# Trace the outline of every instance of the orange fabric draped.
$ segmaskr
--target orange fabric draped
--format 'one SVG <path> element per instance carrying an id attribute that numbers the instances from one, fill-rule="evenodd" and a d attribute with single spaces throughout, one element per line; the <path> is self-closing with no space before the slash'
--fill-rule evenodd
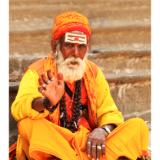
<path id="1" fill-rule="evenodd" d="M 79 131 L 74 133 L 71 132 L 67 129 L 58 126 L 52 123 L 45 119 L 33 120 L 27 118 L 19 122 L 18 126 L 20 135 L 21 135 L 22 145 L 27 156 L 29 154 L 30 159 L 41 160 L 46 160 L 51 154 L 63 160 L 89 160 L 86 153 L 86 143 L 89 132 L 87 129 L 81 126 Z M 141 119 L 135 118 L 131 119 L 120 125 L 113 131 L 109 135 L 106 140 L 106 160 L 116 160 L 120 156 L 125 156 L 132 160 L 136 160 L 137 157 L 142 154 L 142 150 L 147 150 L 148 143 L 147 138 L 148 140 L 148 129 L 145 123 Z M 105 160 L 101 156 L 101 160 Z M 24 160 L 19 158 L 18 160 Z M 20 157 L 20 155 L 16 155 Z"/>
<path id="2" fill-rule="evenodd" d="M 97 83 L 95 79 L 96 79 L 97 73 L 97 66 L 93 63 L 91 61 L 87 61 L 86 64 L 86 71 L 84 74 L 84 82 L 87 92 L 88 97 L 89 99 L 88 103 L 89 109 L 89 118 L 92 129 L 93 128 L 97 125 L 98 121 L 97 123 L 96 108 L 96 91 L 95 91 L 93 86 Z M 57 71 L 55 60 L 54 58 L 50 53 L 47 59 L 40 60 L 36 62 L 29 66 L 29 69 L 37 71 L 39 75 L 48 70 L 51 69 L 52 71 L 55 75 L 56 77 Z M 49 115 L 50 119 L 52 122 L 57 124 L 59 123 L 58 118 L 60 113 L 59 106 L 54 112 L 53 114 Z"/>

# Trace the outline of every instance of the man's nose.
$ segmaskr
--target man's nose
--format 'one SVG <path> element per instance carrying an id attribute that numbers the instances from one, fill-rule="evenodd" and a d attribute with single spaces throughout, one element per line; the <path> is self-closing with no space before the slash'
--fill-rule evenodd
<path id="1" fill-rule="evenodd" d="M 72 53 L 74 57 L 78 57 L 79 55 L 79 50 L 78 45 L 75 44 L 73 49 L 73 53 Z"/>

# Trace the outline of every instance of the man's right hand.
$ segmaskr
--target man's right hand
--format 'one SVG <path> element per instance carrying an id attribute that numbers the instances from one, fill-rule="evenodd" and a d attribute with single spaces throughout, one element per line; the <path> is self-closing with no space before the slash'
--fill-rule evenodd
<path id="1" fill-rule="evenodd" d="M 64 93 L 64 84 L 63 75 L 60 73 L 59 72 L 56 78 L 51 71 L 52 70 L 48 70 L 46 76 L 45 73 L 41 74 L 39 78 L 39 83 L 40 87 L 37 89 L 39 89 L 39 93 L 40 91 L 44 97 L 47 97 L 52 104 L 52 105 L 56 105 L 60 100 Z"/>

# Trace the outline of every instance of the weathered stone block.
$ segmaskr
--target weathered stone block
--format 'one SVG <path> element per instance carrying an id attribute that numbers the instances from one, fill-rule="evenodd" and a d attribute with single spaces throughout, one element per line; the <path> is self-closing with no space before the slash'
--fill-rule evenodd
<path id="1" fill-rule="evenodd" d="M 151 109 L 151 94 L 150 81 L 146 81 L 142 82 L 138 82 L 133 84 L 129 83 L 123 84 L 118 85 L 112 84 L 111 91 L 111 93 L 115 102 L 120 110 L 123 114 L 124 115 L 136 116 L 141 117 L 141 115 L 146 118 L 149 118 L 148 120 L 150 121 L 150 116 L 148 116 L 149 112 Z"/>
<path id="2" fill-rule="evenodd" d="M 130 73 L 136 71 L 149 69 L 150 71 L 151 64 L 150 59 L 150 55 L 144 55 L 143 57 L 139 57 L 135 55 L 136 56 L 130 57 L 132 56 L 120 54 L 116 56 L 115 57 L 113 52 L 113 55 L 109 57 L 101 56 L 97 56 L 96 58 L 96 55 L 90 56 L 89 57 L 91 60 L 99 66 L 100 66 L 103 71 L 107 76 L 108 73 L 112 73 L 117 74 L 123 71 L 123 72 Z"/>

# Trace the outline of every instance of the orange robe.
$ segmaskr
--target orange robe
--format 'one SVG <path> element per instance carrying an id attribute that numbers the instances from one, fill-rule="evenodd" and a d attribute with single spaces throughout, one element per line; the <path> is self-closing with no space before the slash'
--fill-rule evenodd
<path id="1" fill-rule="evenodd" d="M 32 103 L 33 99 L 42 96 L 38 91 L 38 80 L 39 74 L 46 71 L 50 68 L 55 74 L 57 73 L 56 66 L 54 59 L 49 55 L 48 59 L 41 60 L 31 65 L 25 74 L 20 84 L 19 90 L 16 98 L 12 106 L 11 110 L 14 117 L 18 122 L 18 129 L 19 133 L 17 145 L 17 159 L 21 160 L 25 159 L 24 154 L 25 153 L 29 159 L 44 160 L 50 155 L 53 155 L 63 160 L 88 160 L 85 150 L 86 150 L 86 143 L 89 132 L 82 124 L 77 132 L 73 133 L 67 129 L 59 126 L 59 113 L 60 115 L 59 106 L 51 115 L 46 109 L 43 114 L 32 109 Z M 140 155 L 143 150 L 147 150 L 148 142 L 148 129 L 145 123 L 140 119 L 132 119 L 123 123 L 123 118 L 121 112 L 117 108 L 110 94 L 109 87 L 107 82 L 101 70 L 93 63 L 87 60 L 86 63 L 86 70 L 83 78 L 88 98 L 89 114 L 89 123 L 92 127 L 90 128 L 99 127 L 105 124 L 114 124 L 118 126 L 115 130 L 110 133 L 106 140 L 106 160 L 116 160 L 120 156 L 124 156 L 128 157 L 133 160 Z M 49 116 L 49 121 L 45 118 Z"/>

